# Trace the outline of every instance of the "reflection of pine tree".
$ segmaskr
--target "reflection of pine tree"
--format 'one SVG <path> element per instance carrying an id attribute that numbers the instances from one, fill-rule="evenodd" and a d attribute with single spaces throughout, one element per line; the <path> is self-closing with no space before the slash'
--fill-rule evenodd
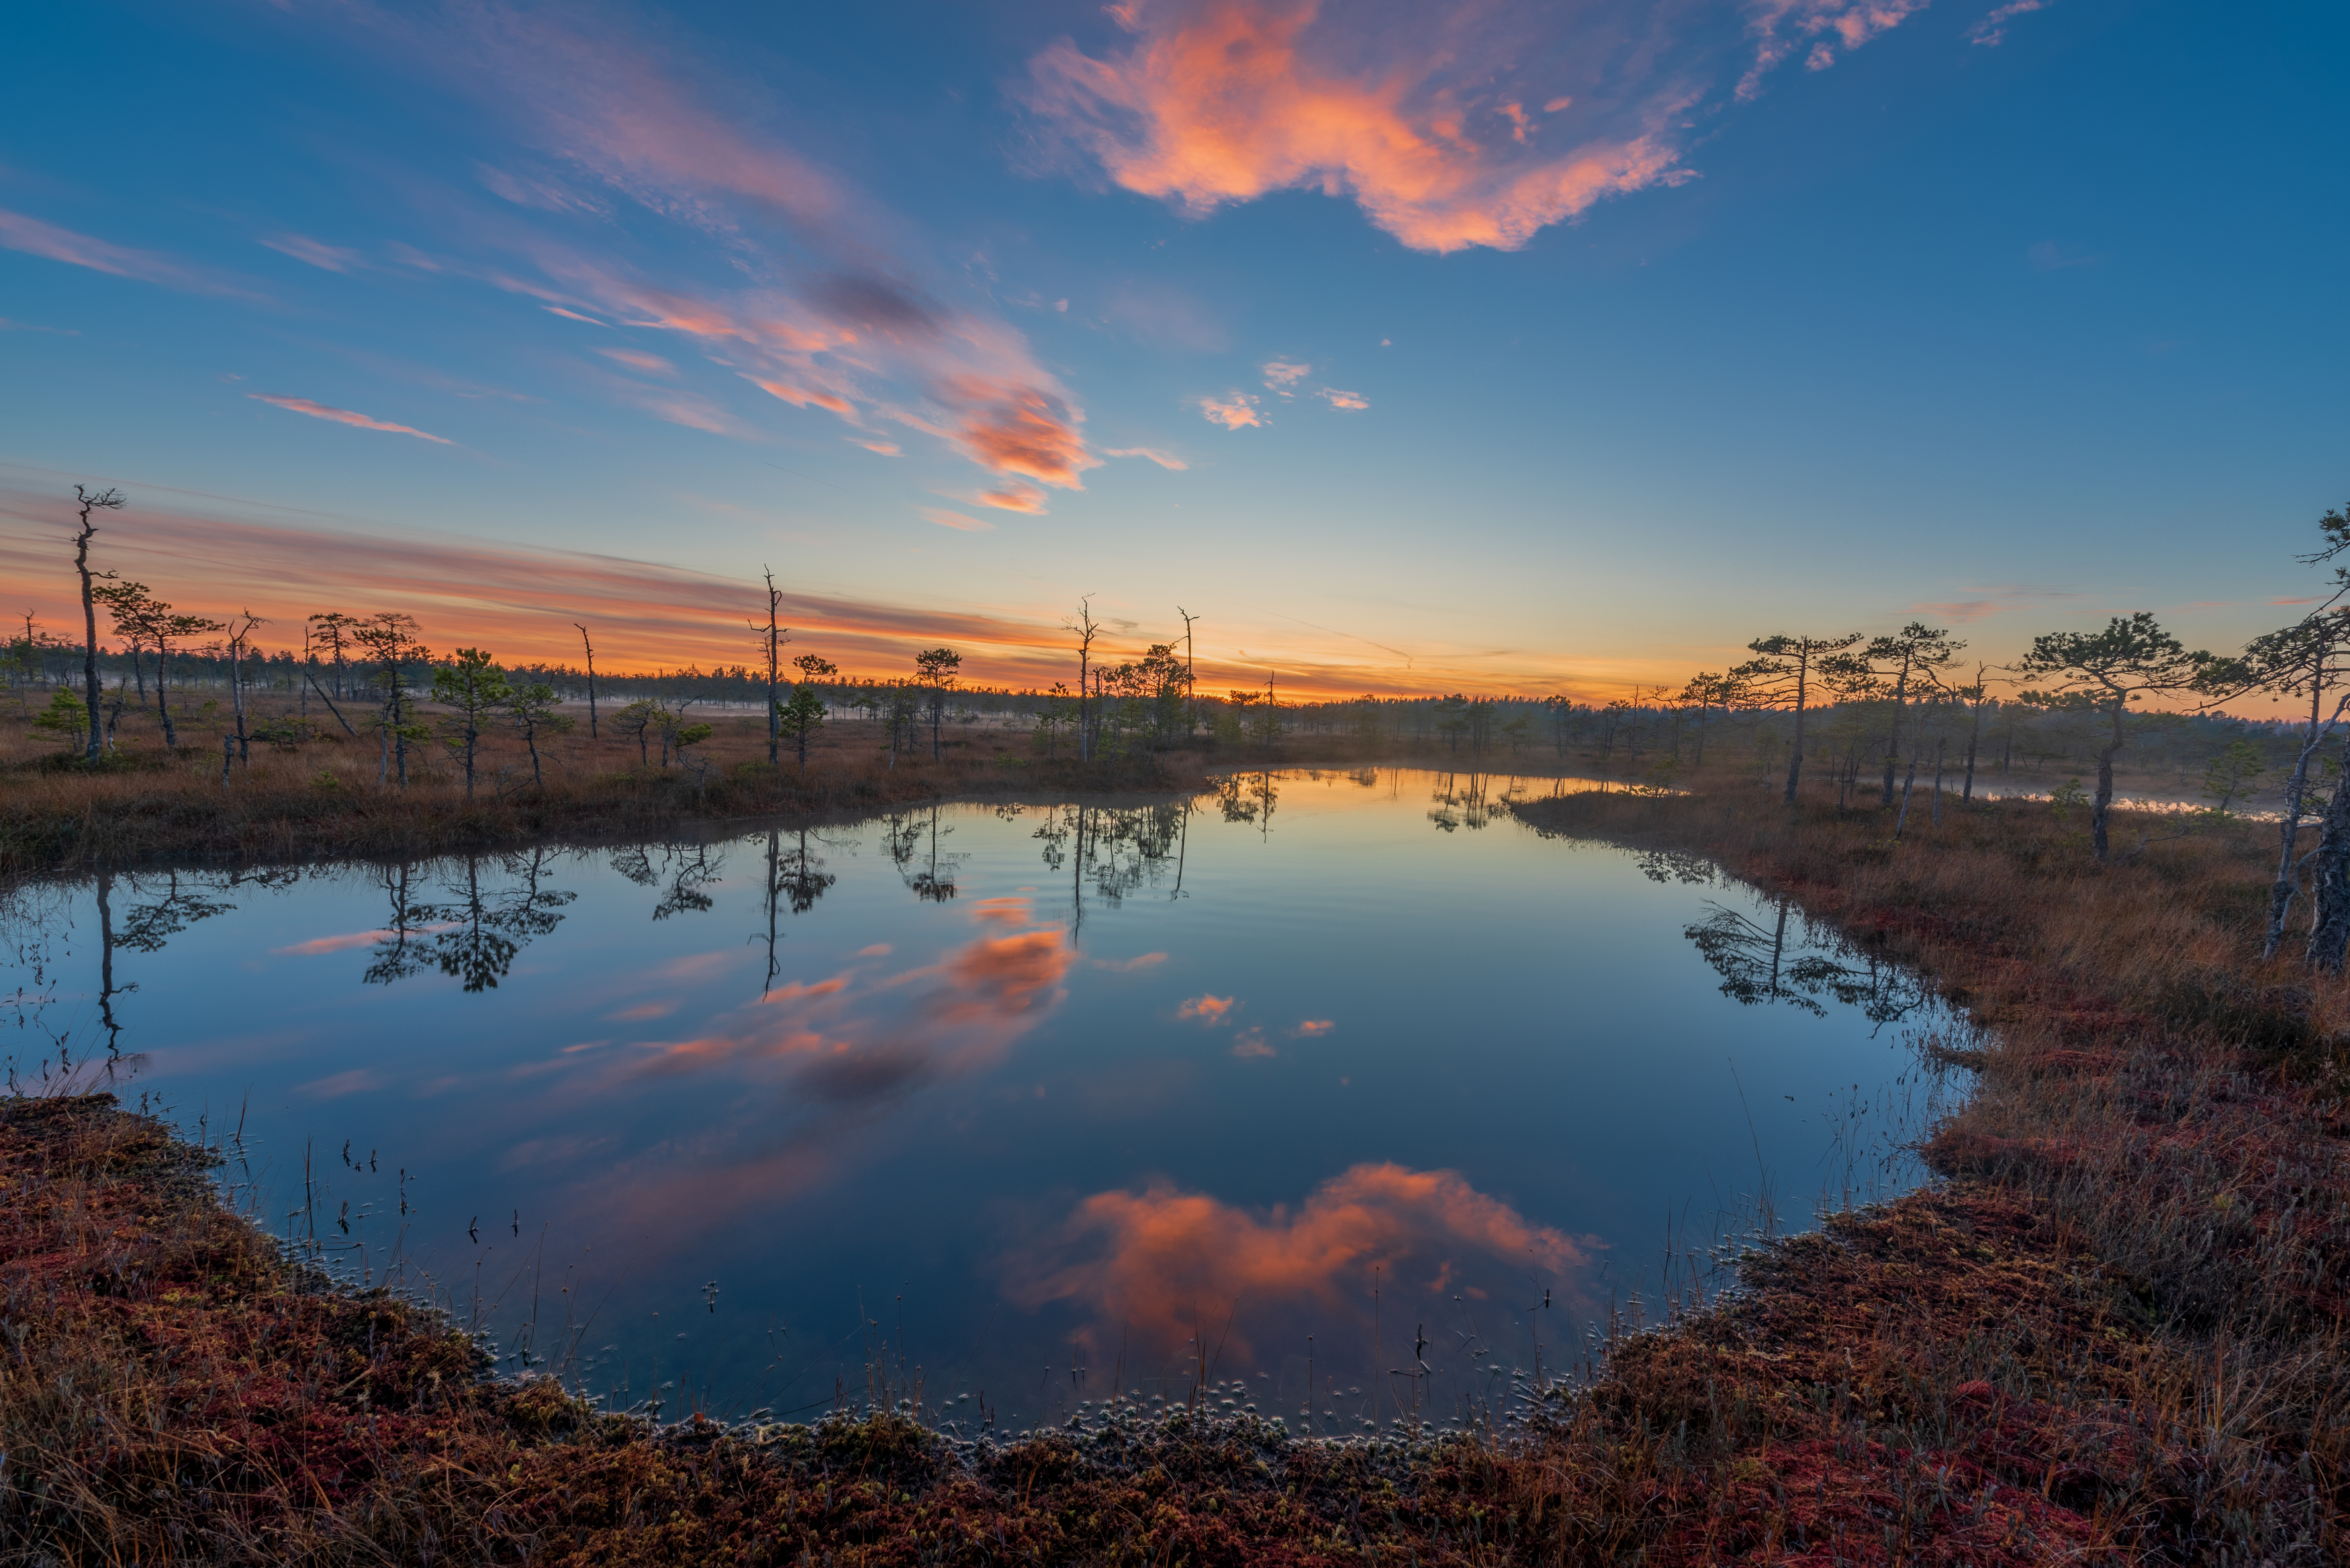
<path id="1" fill-rule="evenodd" d="M 1747 1005 L 1785 1002 L 1821 1017 L 1827 1012 L 1823 997 L 1860 1011 L 1876 1025 L 1896 1022 L 1926 1002 L 1929 994 L 1924 981 L 1839 942 L 1800 916 L 1790 945 L 1790 899 L 1783 894 L 1768 928 L 1725 906 L 1709 904 L 1711 912 L 1704 920 L 1685 928 L 1685 935 L 1722 980 L 1720 991 Z"/>
<path id="2" fill-rule="evenodd" d="M 541 887 L 548 852 L 499 857 L 497 869 L 515 881 L 504 887 L 484 887 L 481 857 L 467 857 L 463 882 L 447 885 L 454 899 L 444 903 L 425 902 L 411 897 L 412 867 L 404 865 L 384 875 L 392 909 L 364 979 L 367 983 L 390 984 L 432 969 L 462 981 L 468 993 L 495 988 L 525 945 L 553 931 L 565 918 L 557 911 L 576 899 L 576 893 Z"/>
<path id="3" fill-rule="evenodd" d="M 167 889 L 161 900 L 134 906 L 126 912 L 122 930 L 114 942 L 118 948 L 149 953 L 161 950 L 170 937 L 179 934 L 198 921 L 234 910 L 234 904 L 206 898 L 192 888 L 183 888 L 177 873 L 167 873 Z M 133 892 L 141 891 L 135 877 L 130 880 Z"/>

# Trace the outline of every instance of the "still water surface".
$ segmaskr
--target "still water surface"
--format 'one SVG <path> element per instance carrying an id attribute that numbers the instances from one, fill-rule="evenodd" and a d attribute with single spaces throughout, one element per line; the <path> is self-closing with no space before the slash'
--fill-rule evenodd
<path id="1" fill-rule="evenodd" d="M 855 825 L 658 845 L 227 875 L 151 874 L 19 890 L 11 914 L 14 1072 L 102 1072 L 110 1034 L 118 1088 L 229 1148 L 224 1178 L 264 1222 L 365 1281 L 432 1289 L 494 1336 L 507 1366 L 556 1366 L 625 1402 L 806 1415 L 865 1389 L 877 1362 L 947 1418 L 1019 1430 L 1120 1392 L 1179 1396 L 1199 1371 L 1296 1426 L 1310 1399 L 1321 1429 L 1345 1432 L 1415 1398 L 1441 1414 L 1575 1360 L 1585 1328 L 1637 1292 L 1654 1296 L 1669 1238 L 1702 1240 L 1765 1187 L 1797 1224 L 1820 1197 L 1910 1179 L 1893 1145 L 1919 1132 L 1943 1086 L 1918 1067 L 1917 1034 L 1950 1023 L 1905 975 L 1840 950 L 1782 905 L 1688 860 L 1534 836 L 1495 803 L 1560 784 L 1387 770 L 1245 776 L 1191 803 L 948 807 Z"/>

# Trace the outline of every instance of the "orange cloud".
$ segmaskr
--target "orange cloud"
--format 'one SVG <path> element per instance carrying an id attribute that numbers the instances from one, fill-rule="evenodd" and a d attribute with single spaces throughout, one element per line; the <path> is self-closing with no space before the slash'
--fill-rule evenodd
<path id="1" fill-rule="evenodd" d="M 1120 961 L 1102 960 L 1098 959 L 1092 961 L 1095 967 L 1116 972 L 1132 972 L 1155 966 L 1165 961 L 1169 956 L 1165 951 L 1156 951 Z"/>
<path id="2" fill-rule="evenodd" d="M 1275 1049 L 1264 1041 L 1261 1028 L 1253 1028 L 1235 1037 L 1232 1053 L 1234 1057 L 1243 1059 L 1271 1058 L 1277 1054 Z"/>
<path id="3" fill-rule="evenodd" d="M 994 524 L 944 508 L 923 507 L 918 509 L 918 514 L 926 520 L 941 526 L 963 532 L 979 532 L 993 531 Z"/>
<path id="4" fill-rule="evenodd" d="M 1083 489 L 1078 474 L 1100 462 L 1087 452 L 1076 429 L 1077 417 L 1061 400 L 1038 387 L 980 376 L 963 375 L 946 378 L 939 390 L 958 410 L 952 434 L 955 443 L 975 461 L 999 472 L 1020 475 L 1062 488 Z"/>
<path id="5" fill-rule="evenodd" d="M 1335 1029 L 1335 1022 L 1328 1020 L 1308 1020 L 1301 1022 L 1288 1032 L 1294 1037 L 1307 1038 L 1317 1037 L 1328 1034 Z"/>
<path id="6" fill-rule="evenodd" d="M 1337 410 L 1366 410 L 1369 406 L 1367 400 L 1357 393 L 1326 387 L 1317 393 Z"/>
<path id="7" fill-rule="evenodd" d="M 1177 1014 L 1178 1019 L 1198 1019 L 1212 1027 L 1223 1023 L 1235 1005 L 1235 999 L 1231 997 L 1218 998 L 1209 993 L 1184 1001 L 1179 1008 Z"/>
<path id="8" fill-rule="evenodd" d="M 405 434 L 438 444 L 454 445 L 451 441 L 410 426 L 381 421 L 353 411 L 322 404 L 305 399 L 261 394 L 246 394 L 253 400 L 314 418 L 374 431 Z"/>
<path id="9" fill-rule="evenodd" d="M 848 400 L 837 395 L 805 389 L 778 379 L 751 376 L 745 376 L 755 385 L 771 395 L 795 407 L 819 407 L 844 417 L 852 417 L 856 410 Z M 893 454 L 897 449 L 892 445 L 889 449 Z"/>
<path id="10" fill-rule="evenodd" d="M 1305 1316 L 1330 1334 L 1342 1321 L 1367 1316 L 1374 1267 L 1395 1295 L 1440 1303 L 1481 1272 L 1522 1289 L 1529 1264 L 1544 1275 L 1567 1275 L 1586 1266 L 1589 1244 L 1525 1220 L 1508 1205 L 1478 1192 L 1457 1172 L 1359 1164 L 1317 1188 L 1294 1212 L 1284 1207 L 1253 1212 L 1158 1181 L 1140 1192 L 1107 1191 L 1085 1199 L 1055 1231 L 1006 1259 L 1004 1294 L 1025 1309 L 1066 1301 L 1087 1313 L 1098 1333 L 1129 1324 L 1149 1352 L 1170 1353 L 1195 1331 L 1194 1310 L 1220 1320 L 1237 1303 L 1242 1307 L 1225 1352 L 1245 1363 L 1252 1332 L 1274 1318 Z"/>
<path id="11" fill-rule="evenodd" d="M 976 499 L 983 504 L 998 509 L 1033 514 L 1043 514 L 1045 511 L 1044 492 L 1034 485 L 1014 482 L 996 488 L 982 491 Z"/>
<path id="12" fill-rule="evenodd" d="M 1097 60 L 1064 39 L 1031 60 L 1028 103 L 1128 190 L 1175 202 L 1195 216 L 1284 189 L 1310 188 L 1353 198 L 1377 225 L 1413 248 L 1443 253 L 1478 245 L 1513 250 L 1544 226 L 1578 214 L 1605 196 L 1688 178 L 1665 130 L 1694 97 L 1678 87 L 1646 95 L 1627 131 L 1538 151 L 1518 119 L 1495 111 L 1478 125 L 1468 109 L 1547 22 L 1491 16 L 1487 5 L 1432 5 L 1371 17 L 1354 6 L 1325 16 L 1320 0 L 1130 0 L 1109 12 L 1139 42 Z"/>
<path id="13" fill-rule="evenodd" d="M 1235 391 L 1221 401 L 1212 398 L 1202 398 L 1198 400 L 1203 415 L 1211 422 L 1221 424 L 1230 430 L 1261 426 L 1262 422 L 1253 405 L 1255 400 L 1248 395 Z"/>

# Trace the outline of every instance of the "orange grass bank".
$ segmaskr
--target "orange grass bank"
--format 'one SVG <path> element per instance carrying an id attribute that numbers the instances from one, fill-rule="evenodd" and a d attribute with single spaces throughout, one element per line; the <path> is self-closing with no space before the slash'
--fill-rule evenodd
<path id="1" fill-rule="evenodd" d="M 1670 1332 L 1617 1337 L 1598 1377 L 1521 1429 L 1417 1444 L 1336 1444 L 1243 1421 L 1123 1423 L 972 1449 L 890 1417 L 786 1428 L 655 1427 L 580 1407 L 552 1383 L 498 1384 L 443 1321 L 386 1296 L 338 1294 L 291 1270 L 205 1187 L 203 1153 L 102 1098 L 0 1105 L 0 1554 L 59 1562 L 710 1563 L 2327 1563 L 2344 1556 L 2345 1127 L 2336 1093 L 2340 998 L 2251 961 L 2262 844 L 2246 828 L 2154 846 L 2133 864 L 2096 870 L 2046 805 L 1955 811 L 1890 846 L 1880 814 L 1787 807 L 1740 781 L 1682 798 L 1575 795 L 1518 808 L 1544 831 L 1705 852 L 1936 977 L 1990 1026 L 1979 1095 L 1932 1141 L 1944 1184 L 1750 1258 L 1742 1293 L 1690 1306 Z"/>

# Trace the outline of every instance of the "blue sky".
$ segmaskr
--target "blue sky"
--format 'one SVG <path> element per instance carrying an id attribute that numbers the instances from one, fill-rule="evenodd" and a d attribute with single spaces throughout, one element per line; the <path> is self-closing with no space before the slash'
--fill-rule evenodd
<path id="1" fill-rule="evenodd" d="M 1044 633 L 1086 593 L 1133 639 L 1170 635 L 1186 606 L 1220 674 L 1271 664 L 1305 688 L 1609 691 L 1720 666 L 1760 633 L 1955 622 L 1994 659 L 2037 633 L 2145 607 L 2214 647 L 2290 618 L 2314 518 L 2346 497 L 2344 134 L 2331 88 L 2350 26 L 2334 7 L 2052 4 L 1306 5 L 587 8 L 78 5 L 12 23 L 13 90 L 0 105 L 0 549 L 30 603 L 63 607 L 44 565 L 75 479 L 128 489 L 118 564 L 190 607 L 258 596 L 265 613 L 422 607 L 429 636 L 553 651 L 568 634 L 566 593 L 643 594 L 615 657 L 648 664 L 732 654 L 734 587 L 772 565 L 809 622 L 799 641 L 879 670 L 918 640 L 963 639 L 981 673 L 1031 679 Z M 354 542 L 401 551 L 397 582 Z"/>

